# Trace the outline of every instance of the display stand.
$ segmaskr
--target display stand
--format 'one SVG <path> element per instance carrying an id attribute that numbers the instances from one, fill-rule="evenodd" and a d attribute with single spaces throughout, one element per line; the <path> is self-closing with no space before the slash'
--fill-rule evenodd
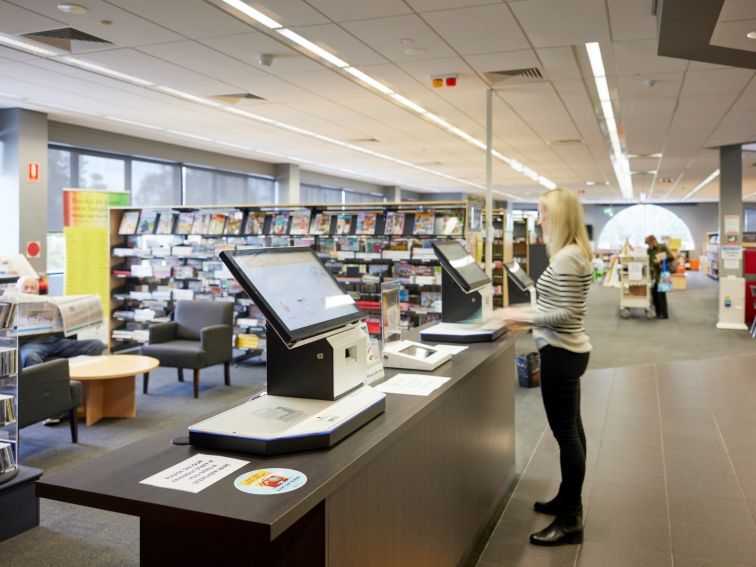
<path id="1" fill-rule="evenodd" d="M 344 294 L 312 250 L 303 248 L 273 248 L 221 253 L 221 258 L 237 280 L 266 316 L 268 328 L 268 392 L 241 405 L 189 427 L 189 440 L 194 446 L 264 455 L 326 448 L 338 442 L 367 423 L 385 410 L 385 395 L 364 384 L 367 374 L 367 336 L 356 326 L 363 315 L 348 295 Z M 280 282 L 287 282 L 288 287 L 281 288 Z"/>

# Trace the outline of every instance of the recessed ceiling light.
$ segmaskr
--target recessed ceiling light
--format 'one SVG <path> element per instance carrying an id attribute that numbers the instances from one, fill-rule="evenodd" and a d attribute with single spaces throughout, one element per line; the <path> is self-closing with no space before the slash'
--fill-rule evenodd
<path id="1" fill-rule="evenodd" d="M 406 38 L 400 38 L 399 41 L 402 45 L 410 45 L 414 43 L 414 39 L 404 37 Z"/>
<path id="2" fill-rule="evenodd" d="M 70 3 L 61 3 L 57 5 L 57 9 L 62 12 L 73 15 L 82 15 L 88 13 L 88 8 L 82 5 Z"/>
<path id="3" fill-rule="evenodd" d="M 747 37 L 751 39 L 756 39 L 756 30 L 754 31 L 752 31 L 747 34 Z"/>
<path id="4" fill-rule="evenodd" d="M 592 186 L 596 185 L 596 182 L 592 181 L 586 181 L 586 183 L 584 183 L 588 186 Z"/>
<path id="5" fill-rule="evenodd" d="M 411 47 L 413 48 L 408 48 L 404 50 L 405 54 L 414 56 L 417 55 L 424 55 L 428 53 L 428 50 L 424 48 L 416 47 Z"/>

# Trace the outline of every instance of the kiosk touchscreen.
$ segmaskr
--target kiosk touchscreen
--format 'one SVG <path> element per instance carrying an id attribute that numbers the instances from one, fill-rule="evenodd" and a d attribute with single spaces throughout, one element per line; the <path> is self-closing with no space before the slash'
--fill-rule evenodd
<path id="1" fill-rule="evenodd" d="M 516 261 L 504 263 L 504 266 L 511 278 L 520 290 L 530 294 L 531 305 L 535 306 L 536 300 L 536 290 L 534 281 Z"/>
<path id="2" fill-rule="evenodd" d="M 423 340 L 447 342 L 481 342 L 494 340 L 506 332 L 502 322 L 491 318 L 493 309 L 491 281 L 475 260 L 457 240 L 435 240 L 433 247 L 442 267 L 442 322 L 420 332 Z"/>
<path id="3" fill-rule="evenodd" d="M 406 369 L 432 371 L 452 358 L 451 353 L 442 351 L 434 347 L 411 341 L 401 339 L 400 304 L 399 298 L 400 284 L 396 282 L 388 282 L 381 285 L 381 317 L 382 345 L 381 354 L 384 367 Z"/>
<path id="4" fill-rule="evenodd" d="M 257 454 L 270 454 L 326 447 L 334 444 L 384 411 L 385 395 L 364 384 L 367 373 L 366 339 L 358 324 L 364 315 L 310 248 L 291 247 L 220 252 L 221 259 L 267 319 L 267 394 L 189 427 L 190 442 L 195 445 L 217 449 L 235 450 Z"/>

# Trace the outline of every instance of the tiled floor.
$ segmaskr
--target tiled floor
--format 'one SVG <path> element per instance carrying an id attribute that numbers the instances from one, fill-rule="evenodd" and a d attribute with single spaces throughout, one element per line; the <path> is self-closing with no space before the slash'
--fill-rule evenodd
<path id="1" fill-rule="evenodd" d="M 584 486 L 585 536 L 583 545 L 541 549 L 528 544 L 528 534 L 548 524 L 550 517 L 532 512 L 532 501 L 553 497 L 559 482 L 558 449 L 549 430 L 544 434 L 525 470 L 479 562 L 479 567 L 529 566 L 568 567 L 756 567 L 756 340 L 753 355 L 589 371 L 582 380 L 582 413 L 588 439 L 587 479 Z"/>

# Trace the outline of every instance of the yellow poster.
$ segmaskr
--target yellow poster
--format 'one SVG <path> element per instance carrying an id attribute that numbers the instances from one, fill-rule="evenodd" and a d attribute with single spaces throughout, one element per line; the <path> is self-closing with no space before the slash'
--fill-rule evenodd
<path id="1" fill-rule="evenodd" d="M 105 318 L 109 317 L 110 281 L 109 221 L 109 206 L 127 206 L 129 202 L 129 194 L 125 192 L 114 192 L 78 189 L 66 189 L 64 193 L 64 231 L 66 250 L 65 294 L 100 294 Z"/>

